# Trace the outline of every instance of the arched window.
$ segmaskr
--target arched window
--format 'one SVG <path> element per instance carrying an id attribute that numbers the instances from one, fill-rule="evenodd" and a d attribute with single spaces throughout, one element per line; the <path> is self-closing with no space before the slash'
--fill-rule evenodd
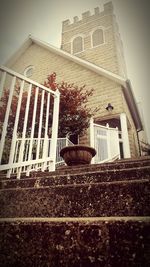
<path id="1" fill-rule="evenodd" d="M 74 54 L 81 52 L 82 50 L 83 52 L 83 38 L 80 36 L 76 37 L 73 41 L 72 49 L 73 47 L 72 52 Z"/>
<path id="2" fill-rule="evenodd" d="M 24 74 L 24 76 L 28 77 L 28 78 L 32 76 L 33 74 L 34 67 L 35 66 L 31 65 L 27 67 L 26 67 L 23 74 Z"/>
<path id="3" fill-rule="evenodd" d="M 94 31 L 92 35 L 92 41 L 93 47 L 97 46 L 104 43 L 104 37 L 103 30 L 102 29 L 98 29 Z"/>

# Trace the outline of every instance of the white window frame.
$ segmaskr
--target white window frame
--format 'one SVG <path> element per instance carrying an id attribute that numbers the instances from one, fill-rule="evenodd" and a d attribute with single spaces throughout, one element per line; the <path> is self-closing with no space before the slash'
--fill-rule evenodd
<path id="1" fill-rule="evenodd" d="M 85 50 L 84 47 L 84 37 L 86 37 L 82 34 L 78 34 L 74 36 L 73 37 L 71 40 L 71 54 L 75 55 L 81 53 Z M 73 53 L 73 42 L 77 37 L 81 37 L 82 39 L 82 47 L 83 47 L 82 51 L 76 52 L 78 53 Z"/>
<path id="2" fill-rule="evenodd" d="M 90 32 L 91 40 L 91 48 L 94 48 L 105 44 L 106 43 L 105 38 L 105 31 L 104 27 L 100 26 L 95 28 Z M 99 44 L 95 46 L 93 44 L 93 34 L 96 30 L 100 30 L 99 29 L 103 31 L 103 43 Z"/>
<path id="3" fill-rule="evenodd" d="M 25 68 L 23 74 L 25 77 L 29 78 L 33 75 L 33 71 L 31 75 L 27 75 L 27 72 L 30 70 L 34 71 L 32 70 L 34 70 L 34 66 L 33 65 L 29 65 L 29 66 Z"/>

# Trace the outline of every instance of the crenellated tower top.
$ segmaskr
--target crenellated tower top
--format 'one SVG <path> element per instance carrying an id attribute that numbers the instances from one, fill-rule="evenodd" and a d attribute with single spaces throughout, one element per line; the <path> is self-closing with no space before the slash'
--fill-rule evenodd
<path id="1" fill-rule="evenodd" d="M 78 16 L 74 17 L 72 22 L 68 19 L 62 22 L 62 36 L 61 49 L 84 59 L 104 68 L 122 76 L 126 76 L 126 68 L 124 60 L 122 42 L 120 36 L 118 27 L 115 16 L 112 2 L 104 3 L 103 9 L 96 7 L 93 14 L 89 11 L 83 12 L 80 20 Z"/>
<path id="2" fill-rule="evenodd" d="M 113 12 L 113 6 L 112 2 L 107 2 L 109 3 L 104 4 L 104 9 L 100 11 L 100 8 L 98 7 L 97 6 L 94 10 L 94 14 L 90 14 L 92 13 L 89 11 L 85 11 L 87 12 L 82 13 L 82 19 L 80 20 L 78 16 L 76 16 L 73 18 L 73 22 L 71 23 L 70 19 L 68 19 L 62 22 L 63 31 L 66 31 L 79 25 L 80 24 L 84 23 L 88 20 L 92 20 L 97 19 L 97 16 L 103 16 L 108 13 Z"/>

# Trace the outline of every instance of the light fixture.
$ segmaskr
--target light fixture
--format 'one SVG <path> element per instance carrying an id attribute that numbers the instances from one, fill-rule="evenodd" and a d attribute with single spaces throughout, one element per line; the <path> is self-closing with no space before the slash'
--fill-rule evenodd
<path id="1" fill-rule="evenodd" d="M 108 103 L 107 107 L 106 108 L 107 111 L 111 111 L 115 108 L 110 104 L 112 103 Z"/>

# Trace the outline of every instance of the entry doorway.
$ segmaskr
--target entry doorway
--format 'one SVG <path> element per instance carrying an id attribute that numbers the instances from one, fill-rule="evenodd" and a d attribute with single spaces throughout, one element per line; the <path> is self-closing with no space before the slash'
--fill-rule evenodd
<path id="1" fill-rule="evenodd" d="M 97 153 L 94 159 L 94 163 L 100 163 L 110 161 L 114 161 L 112 160 L 123 158 L 123 148 L 121 134 L 120 127 L 114 127 L 115 125 L 119 126 L 118 121 L 117 121 L 116 125 L 114 119 L 113 121 L 109 120 L 110 125 L 109 123 L 108 125 L 108 119 L 107 122 L 103 120 L 103 123 L 94 123 L 92 119 L 91 121 L 90 130 L 90 134 L 91 146 L 92 146 L 96 149 Z"/>

